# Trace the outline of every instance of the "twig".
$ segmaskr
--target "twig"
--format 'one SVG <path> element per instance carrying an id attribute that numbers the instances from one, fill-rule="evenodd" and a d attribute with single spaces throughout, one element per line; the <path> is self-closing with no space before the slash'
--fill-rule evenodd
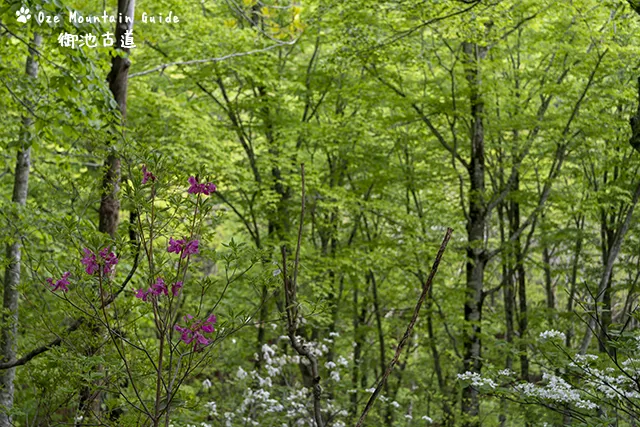
<path id="1" fill-rule="evenodd" d="M 304 164 L 301 164 L 301 192 L 302 196 L 301 207 L 300 222 L 298 232 L 292 280 L 287 273 L 287 250 L 285 244 L 281 248 L 283 265 L 282 270 L 285 295 L 288 332 L 288 336 L 294 349 L 300 356 L 304 357 L 309 361 L 311 373 L 313 381 L 314 417 L 316 427 L 324 427 L 325 424 L 322 417 L 321 404 L 321 395 L 322 389 L 320 385 L 320 381 L 317 358 L 312 353 L 307 345 L 299 340 L 296 334 L 298 325 L 297 294 L 297 281 L 299 266 L 300 253 L 305 207 L 305 183 Z"/>
<path id="2" fill-rule="evenodd" d="M 139 72 L 130 74 L 128 77 L 130 79 L 136 77 L 145 75 L 160 71 L 164 71 L 167 67 L 175 66 L 199 64 L 215 62 L 220 62 L 232 58 L 245 56 L 268 51 L 281 46 L 295 44 L 297 39 L 291 42 L 284 42 L 272 45 L 265 48 L 242 52 L 233 53 L 219 57 L 208 58 L 204 59 L 193 60 L 174 62 L 163 64 L 156 67 Z"/>
<path id="3" fill-rule="evenodd" d="M 432 266 L 431 271 L 423 287 L 422 293 L 414 310 L 413 315 L 404 335 L 398 345 L 394 357 L 387 368 L 366 405 L 356 427 L 361 427 L 368 413 L 373 405 L 392 370 L 398 361 L 402 351 L 412 332 L 418 317 L 420 309 L 426 298 L 436 273 L 442 257 L 452 234 L 453 230 L 448 227 L 439 250 Z"/>

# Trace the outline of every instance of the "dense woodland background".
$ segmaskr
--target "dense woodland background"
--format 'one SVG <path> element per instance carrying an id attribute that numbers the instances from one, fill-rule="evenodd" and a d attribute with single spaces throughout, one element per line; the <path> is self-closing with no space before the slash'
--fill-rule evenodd
<path id="1" fill-rule="evenodd" d="M 640 370 L 636 364 L 640 268 L 640 157 L 634 148 L 640 148 L 640 7 L 635 0 L 412 0 L 290 0 L 24 1 L 5 0 L 0 6 L 0 230 L 3 305 L 0 365 L 0 426 L 108 425 L 313 426 L 355 426 L 376 386 L 380 389 L 364 426 L 556 426 L 561 425 L 632 426 L 640 419 Z M 164 333 L 157 322 L 164 303 L 134 297 L 183 258 L 165 251 L 171 237 L 198 237 L 199 253 L 190 256 L 181 293 L 172 300 Z M 73 9 L 83 15 L 134 14 L 133 49 L 61 47 L 58 35 L 113 32 L 117 41 L 131 25 L 69 23 Z M 379 383 L 410 321 L 447 227 L 454 230 L 418 319 L 386 383 Z M 217 315 L 216 331 L 204 348 L 190 347 L 168 332 L 188 313 L 202 318 Z M 81 263 L 84 247 L 96 252 L 108 245 L 118 256 L 117 270 L 98 284 Z M 211 195 L 188 193 L 190 175 L 218 186 Z M 69 292 L 55 291 L 46 281 L 70 271 Z M 173 11 L 180 23 L 143 23 L 141 18 Z M 295 257 L 303 203 L 301 163 L 304 167 L 304 214 L 298 263 Z M 58 24 L 34 21 L 38 12 L 63 18 Z M 26 25 L 15 20 L 21 6 L 31 9 Z M 172 368 L 182 380 L 174 385 Z"/>

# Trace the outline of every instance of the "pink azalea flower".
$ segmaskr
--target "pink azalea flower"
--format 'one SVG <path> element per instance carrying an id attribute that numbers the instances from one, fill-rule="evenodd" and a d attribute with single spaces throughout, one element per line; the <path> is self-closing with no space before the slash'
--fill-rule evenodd
<path id="1" fill-rule="evenodd" d="M 214 192 L 215 192 L 217 188 L 216 185 L 210 182 L 206 183 L 199 183 L 197 178 L 191 175 L 188 180 L 190 186 L 187 193 L 194 194 L 202 194 L 209 195 Z"/>
<path id="2" fill-rule="evenodd" d="M 141 300 L 146 302 L 148 298 L 149 294 L 149 291 L 141 288 L 142 289 L 138 289 L 135 295 L 135 297 L 141 299 Z"/>
<path id="3" fill-rule="evenodd" d="M 178 295 L 183 285 L 183 282 L 180 281 L 175 283 L 172 286 L 172 294 L 175 298 Z"/>
<path id="4" fill-rule="evenodd" d="M 185 242 L 186 241 L 182 239 L 178 240 L 174 240 L 171 236 L 167 251 L 170 253 L 175 253 L 177 254 L 181 253 L 184 248 Z"/>
<path id="5" fill-rule="evenodd" d="M 193 254 L 197 254 L 199 251 L 198 246 L 199 242 L 198 240 L 194 240 L 189 242 L 185 245 L 184 250 L 181 257 L 184 258 L 188 256 Z"/>
<path id="6" fill-rule="evenodd" d="M 169 243 L 167 251 L 171 253 L 181 254 L 181 258 L 185 258 L 190 255 L 199 253 L 199 247 L 198 249 L 199 242 L 197 239 L 188 242 L 184 239 L 174 240 L 171 236 Z"/>
<path id="7" fill-rule="evenodd" d="M 152 294 L 156 295 L 160 295 L 163 294 L 168 296 L 168 290 L 166 285 L 163 279 L 159 277 L 149 290 Z"/>
<path id="8" fill-rule="evenodd" d="M 96 260 L 96 256 L 92 251 L 87 248 L 83 248 L 83 253 L 84 251 L 85 257 L 80 262 L 86 266 L 85 270 L 87 274 L 92 275 L 99 271 L 99 266 Z"/>
<path id="9" fill-rule="evenodd" d="M 195 337 L 197 340 L 198 344 L 205 346 L 209 344 L 209 340 L 202 335 L 201 333 L 197 332 L 195 333 Z"/>
<path id="10" fill-rule="evenodd" d="M 115 254 L 111 250 L 110 252 L 110 247 L 106 247 L 99 252 L 99 254 L 104 261 L 104 265 L 103 270 L 105 275 L 109 275 L 113 269 L 114 266 L 118 264 L 118 260 Z"/>
<path id="11" fill-rule="evenodd" d="M 110 275 L 116 265 L 117 265 L 119 261 L 116 255 L 110 250 L 110 246 L 99 251 L 100 261 L 91 250 L 83 247 L 84 257 L 80 262 L 85 265 L 85 270 L 87 274 L 94 275 L 100 271 L 100 267 L 102 266 L 102 270 L 105 276 Z"/>
<path id="12" fill-rule="evenodd" d="M 205 194 L 209 195 L 209 194 L 213 193 L 217 190 L 217 186 L 214 184 L 210 182 L 206 184 L 205 185 Z"/>
<path id="13" fill-rule="evenodd" d="M 156 176 L 152 173 L 148 171 L 146 165 L 143 165 L 142 168 L 143 175 L 142 184 L 146 184 L 148 181 L 149 180 L 154 181 L 156 180 Z"/>
<path id="14" fill-rule="evenodd" d="M 188 189 L 188 193 L 193 194 L 198 194 L 200 191 L 200 185 L 197 180 L 194 176 L 190 176 L 188 179 L 189 185 L 190 183 L 190 188 Z"/>
<path id="15" fill-rule="evenodd" d="M 62 275 L 61 279 L 57 280 L 54 284 L 54 282 L 52 278 L 47 278 L 46 280 L 49 284 L 49 285 L 53 287 L 52 292 L 57 292 L 55 291 L 61 290 L 64 292 L 68 292 L 68 287 L 70 284 L 68 280 L 69 276 L 70 276 L 70 272 L 66 272 Z"/>
<path id="16" fill-rule="evenodd" d="M 199 350 L 201 346 L 207 346 L 211 341 L 203 335 L 215 332 L 214 325 L 217 319 L 215 315 L 211 315 L 205 321 L 192 321 L 194 316 L 187 315 L 182 318 L 188 325 L 184 327 L 176 324 L 173 328 L 181 334 L 180 339 L 182 341 L 186 344 L 190 344 L 195 341 L 194 347 L 195 351 Z"/>
<path id="17" fill-rule="evenodd" d="M 159 277 L 155 281 L 148 290 L 140 289 L 136 290 L 135 297 L 140 299 L 146 302 L 149 296 L 158 296 L 163 294 L 168 297 L 169 293 L 169 289 L 165 282 L 163 278 Z M 171 290 L 173 297 L 177 296 L 183 286 L 183 282 L 177 282 L 171 285 Z M 185 316 L 185 323 L 189 320 Z"/>

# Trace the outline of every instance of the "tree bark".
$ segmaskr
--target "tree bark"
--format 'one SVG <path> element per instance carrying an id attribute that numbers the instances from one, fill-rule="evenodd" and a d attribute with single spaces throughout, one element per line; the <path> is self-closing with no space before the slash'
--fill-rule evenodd
<path id="1" fill-rule="evenodd" d="M 125 55 L 115 55 L 112 60 L 112 66 L 107 78 L 108 84 L 120 111 L 121 119 L 121 125 L 125 124 L 126 113 L 128 78 L 130 63 L 128 56 L 130 50 L 124 43 L 123 39 L 126 33 L 132 34 L 133 26 L 135 0 L 118 0 L 118 13 L 122 18 L 122 22 L 117 23 L 115 31 L 116 45 L 118 49 L 123 51 Z M 121 161 L 116 152 L 112 151 L 105 161 L 105 173 L 102 186 L 103 192 L 99 212 L 99 230 L 115 238 L 119 219 L 120 203 L 118 197 L 121 175 Z"/>
<path id="2" fill-rule="evenodd" d="M 0 337 L 0 362 L 7 362 L 15 359 L 18 329 L 18 316 L 19 294 L 17 288 L 20 282 L 21 274 L 21 243 L 23 230 L 17 228 L 13 237 L 13 242 L 8 244 L 6 250 L 8 264 L 5 270 L 3 295 L 2 330 Z M 23 115 L 22 120 L 23 129 L 20 138 L 20 146 L 17 153 L 13 189 L 12 202 L 22 207 L 26 206 L 31 159 L 31 129 L 35 121 L 30 115 Z M 13 408 L 14 398 L 14 391 L 15 367 L 4 370 L 0 374 L 0 427 L 7 427 L 14 426 L 9 412 Z M 35 32 L 26 63 L 26 73 L 29 79 L 35 80 L 38 74 L 39 64 L 37 60 L 37 49 L 41 45 L 42 39 L 40 34 Z M 20 225 L 20 220 L 15 222 Z"/>
<path id="3" fill-rule="evenodd" d="M 570 286 L 569 295 L 567 302 L 567 313 L 574 313 L 574 301 L 577 290 L 577 275 L 582 249 L 583 241 L 584 215 L 580 213 L 575 220 L 578 235 L 576 239 L 574 254 L 569 282 Z M 571 348 L 571 341 L 575 333 L 575 329 L 572 323 L 567 330 L 565 343 L 567 348 Z"/>
<path id="4" fill-rule="evenodd" d="M 116 24 L 115 32 L 116 46 L 123 54 L 116 54 L 112 59 L 111 69 L 107 76 L 107 81 L 120 113 L 120 126 L 124 127 L 126 115 L 128 76 L 131 63 L 128 57 L 130 50 L 124 39 L 125 35 L 132 35 L 135 5 L 135 0 L 118 0 L 117 10 L 122 22 Z M 108 235 L 112 238 L 116 236 L 119 219 L 120 203 L 118 196 L 121 178 L 121 160 L 114 147 L 109 147 L 110 151 L 105 160 L 101 201 L 99 209 L 99 231 Z M 82 416 L 89 412 L 91 402 L 100 400 L 92 393 L 90 385 L 85 385 L 80 391 L 78 411 Z M 91 346 L 88 350 L 88 354 L 93 354 L 99 350 Z M 94 324 L 91 327 L 97 330 L 98 326 Z M 76 425 L 81 425 L 82 421 L 76 421 Z"/>
<path id="5" fill-rule="evenodd" d="M 473 43 L 465 42 L 464 46 L 466 78 L 470 86 L 470 97 L 472 124 L 471 135 L 471 155 L 468 170 L 470 178 L 469 203 L 469 217 L 467 223 L 467 237 L 466 290 L 467 294 L 464 309 L 464 317 L 466 324 L 464 339 L 464 353 L 463 370 L 480 374 L 482 368 L 481 353 L 481 329 L 484 275 L 485 266 L 487 261 L 485 247 L 485 235 L 487 219 L 487 212 L 485 204 L 485 157 L 483 116 L 484 112 L 484 103 L 480 91 L 481 80 L 478 63 L 486 54 L 486 48 Z M 479 416 L 480 404 L 477 390 L 469 385 L 463 389 L 461 409 L 464 419 L 464 427 L 479 427 Z"/>

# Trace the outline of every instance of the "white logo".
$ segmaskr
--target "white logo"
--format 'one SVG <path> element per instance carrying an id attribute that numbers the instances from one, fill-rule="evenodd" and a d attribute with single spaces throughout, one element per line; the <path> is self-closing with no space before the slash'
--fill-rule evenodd
<path id="1" fill-rule="evenodd" d="M 30 11 L 28 8 L 22 7 L 16 13 L 17 17 L 18 15 L 17 21 L 22 23 L 26 23 L 31 17 Z"/>

